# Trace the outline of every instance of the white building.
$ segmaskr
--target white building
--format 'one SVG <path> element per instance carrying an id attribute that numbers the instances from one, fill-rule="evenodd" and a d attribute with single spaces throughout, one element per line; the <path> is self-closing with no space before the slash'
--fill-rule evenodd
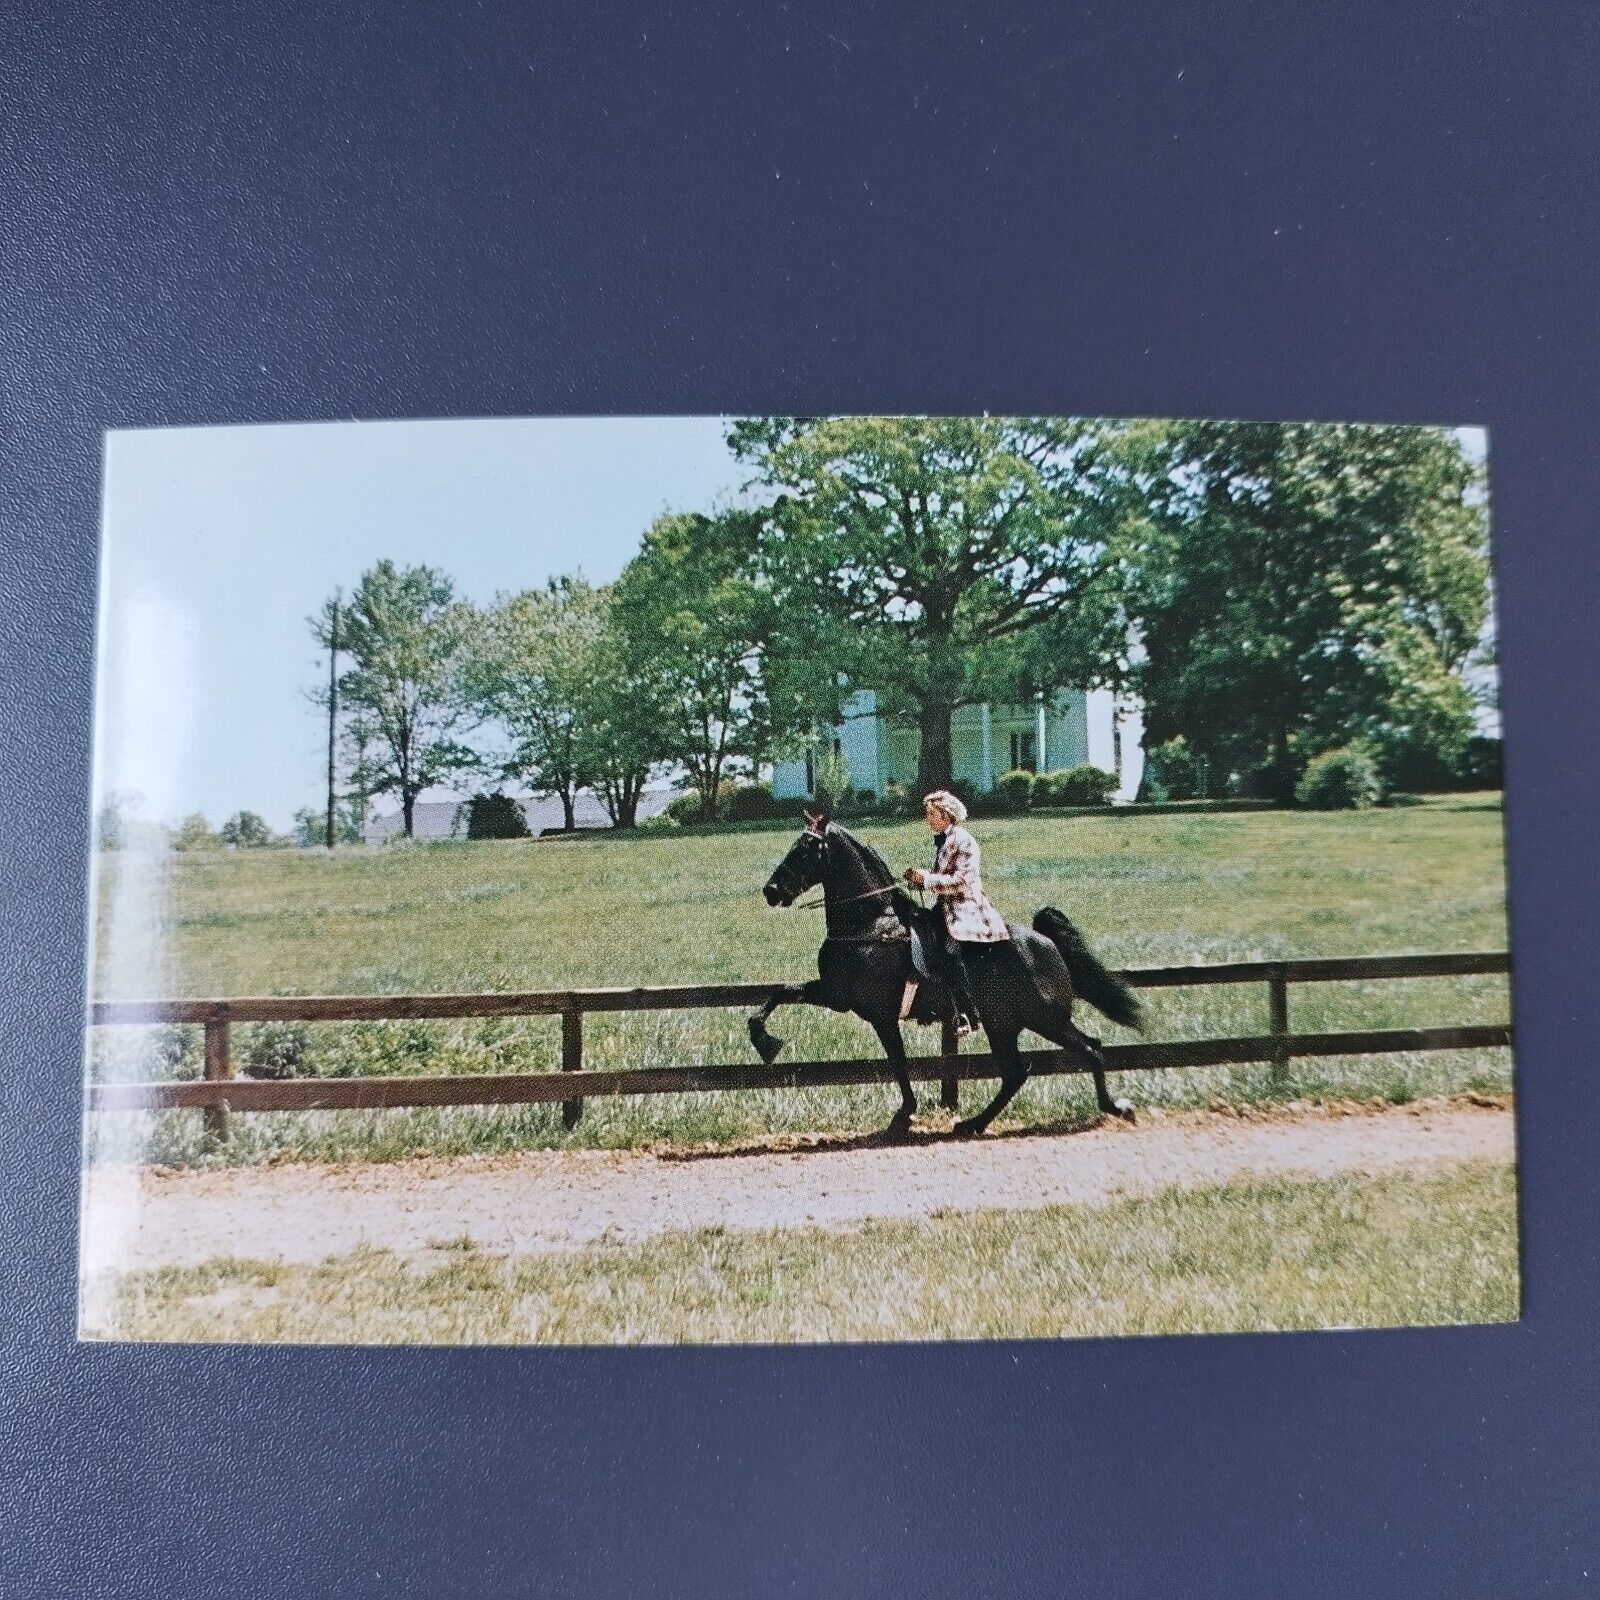
<path id="1" fill-rule="evenodd" d="M 1110 690 L 1062 691 L 1028 705 L 979 704 L 959 707 L 952 718 L 952 775 L 986 793 L 1002 773 L 1015 769 L 1047 773 L 1087 763 L 1118 775 L 1117 801 L 1131 801 L 1136 796 L 1143 770 L 1142 715 L 1138 703 L 1117 697 Z M 882 796 L 889 781 L 910 789 L 917 778 L 919 735 L 914 722 L 879 715 L 874 691 L 859 691 L 847 701 L 842 720 L 831 732 L 832 745 L 847 765 L 852 788 Z M 773 768 L 773 793 L 780 797 L 810 797 L 815 791 L 815 759 L 779 762 Z"/>

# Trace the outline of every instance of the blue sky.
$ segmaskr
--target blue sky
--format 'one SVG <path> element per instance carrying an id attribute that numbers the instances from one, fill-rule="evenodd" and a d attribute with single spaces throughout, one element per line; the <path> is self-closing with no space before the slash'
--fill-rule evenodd
<path id="1" fill-rule="evenodd" d="M 304 621 L 339 584 L 347 590 L 379 558 L 441 566 L 471 600 L 537 585 L 552 574 L 577 570 L 600 582 L 620 572 L 652 518 L 665 509 L 702 508 L 738 489 L 746 474 L 724 445 L 724 422 L 715 418 L 566 418 L 333 424 L 131 431 L 108 434 L 102 545 L 97 795 L 137 790 L 150 814 L 170 820 L 201 810 L 214 825 L 244 807 L 285 829 L 297 807 L 320 804 L 325 785 L 325 731 L 304 693 L 319 681 L 319 656 Z"/>
<path id="2" fill-rule="evenodd" d="M 325 670 L 304 621 L 338 585 L 348 591 L 379 558 L 440 566 L 456 580 L 458 594 L 480 602 L 577 569 L 598 582 L 613 578 L 636 550 L 645 527 L 662 510 L 704 508 L 738 492 L 746 474 L 727 450 L 720 418 L 562 418 L 350 423 L 128 431 L 108 434 L 103 519 L 96 801 L 115 791 L 140 793 L 149 814 L 171 821 L 200 810 L 214 826 L 244 807 L 285 829 L 299 806 L 322 804 L 326 732 L 306 695 Z M 1482 459 L 1485 439 L 1476 429 L 1461 431 L 1469 453 Z"/>

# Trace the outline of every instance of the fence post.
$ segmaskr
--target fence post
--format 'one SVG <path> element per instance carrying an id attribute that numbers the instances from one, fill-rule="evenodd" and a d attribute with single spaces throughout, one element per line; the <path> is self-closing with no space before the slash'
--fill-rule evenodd
<path id="1" fill-rule="evenodd" d="M 568 1072 L 581 1071 L 583 1064 L 583 1013 L 574 1007 L 562 1011 L 562 1045 L 561 1070 Z M 564 1129 L 570 1130 L 576 1126 L 583 1114 L 584 1102 L 581 1097 L 562 1101 L 562 1117 Z"/>
<path id="2" fill-rule="evenodd" d="M 1273 964 L 1268 975 L 1269 997 L 1269 1027 L 1272 1039 L 1271 1078 L 1276 1085 L 1287 1081 L 1289 1058 L 1288 980 L 1286 967 L 1282 964 Z"/>
<path id="3" fill-rule="evenodd" d="M 940 1082 L 940 1108 L 954 1111 L 959 1108 L 959 1079 L 953 1075 L 945 1075 Z M 959 1052 L 959 1043 L 953 1019 L 947 1018 L 942 1022 L 941 1035 L 941 1054 L 949 1057 Z"/>
<path id="4" fill-rule="evenodd" d="M 233 1076 L 230 1055 L 229 1024 L 225 1015 L 208 1018 L 204 1025 L 204 1061 L 203 1075 L 206 1081 L 218 1082 L 229 1080 Z M 228 1108 L 225 1101 L 205 1107 L 203 1115 L 207 1132 L 218 1139 L 225 1139 L 228 1133 Z"/>

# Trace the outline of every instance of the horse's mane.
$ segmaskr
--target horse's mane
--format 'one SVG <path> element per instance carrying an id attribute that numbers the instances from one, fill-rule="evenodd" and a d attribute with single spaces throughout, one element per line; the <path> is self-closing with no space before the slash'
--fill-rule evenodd
<path id="1" fill-rule="evenodd" d="M 897 915 L 902 915 L 902 921 L 917 909 L 914 903 L 899 885 L 895 874 L 875 847 L 836 823 L 830 823 L 830 831 L 847 843 L 858 856 L 880 873 L 883 884 L 895 886 L 891 904 Z"/>

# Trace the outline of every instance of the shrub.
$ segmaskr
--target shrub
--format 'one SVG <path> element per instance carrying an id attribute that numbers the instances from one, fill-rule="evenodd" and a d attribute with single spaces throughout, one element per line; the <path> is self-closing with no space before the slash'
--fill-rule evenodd
<path id="1" fill-rule="evenodd" d="M 877 798 L 873 790 L 848 788 L 834 809 L 833 814 L 842 819 L 857 819 L 874 815 L 878 812 Z"/>
<path id="2" fill-rule="evenodd" d="M 703 809 L 698 791 L 691 790 L 676 797 L 668 803 L 661 814 L 671 819 L 672 823 L 680 825 L 703 821 Z"/>
<path id="3" fill-rule="evenodd" d="M 890 779 L 885 786 L 885 797 L 882 809 L 885 815 L 906 819 L 922 817 L 922 806 L 920 792 L 910 785 L 903 785 Z"/>
<path id="4" fill-rule="evenodd" d="M 308 1041 L 304 1028 L 296 1023 L 260 1023 L 249 1030 L 244 1042 L 242 1073 L 248 1077 L 267 1079 L 282 1079 L 293 1075 L 304 1063 Z"/>
<path id="5" fill-rule="evenodd" d="M 1502 788 L 1503 780 L 1500 739 L 1483 735 L 1472 735 L 1460 748 L 1441 752 L 1413 741 L 1389 740 L 1380 747 L 1380 769 L 1386 791 L 1402 790 L 1417 793 L 1439 793 Z"/>
<path id="6" fill-rule="evenodd" d="M 1118 776 L 1089 764 L 1081 764 L 1072 768 L 1042 774 L 1034 781 L 1033 798 L 1035 806 L 1067 806 L 1071 807 L 1108 805 L 1119 784 Z"/>
<path id="7" fill-rule="evenodd" d="M 187 1080 L 200 1077 L 203 1054 L 201 1027 L 191 1025 L 166 1024 L 128 1028 L 119 1027 L 90 1030 L 87 1066 L 89 1077 L 96 1082 Z"/>
<path id="8" fill-rule="evenodd" d="M 1295 798 L 1300 805 L 1315 809 L 1366 809 L 1376 804 L 1382 797 L 1382 786 L 1378 766 L 1370 752 L 1358 745 L 1350 745 L 1325 752 L 1310 761 L 1296 787 Z"/>
<path id="9" fill-rule="evenodd" d="M 1179 735 L 1146 751 L 1141 798 L 1149 801 L 1186 800 L 1195 798 L 1198 792 L 1196 761 L 1186 739 Z"/>
<path id="10" fill-rule="evenodd" d="M 836 811 L 846 804 L 851 788 L 850 766 L 840 750 L 829 748 L 815 755 L 812 764 L 813 790 L 818 806 L 830 811 Z"/>
<path id="11" fill-rule="evenodd" d="M 1469 789 L 1503 789 L 1503 747 L 1500 738 L 1474 734 L 1470 739 L 1457 765 L 1462 784 Z"/>
<path id="12" fill-rule="evenodd" d="M 779 803 L 774 797 L 770 783 L 758 782 L 732 788 L 721 809 L 725 820 L 736 822 L 768 820 L 780 815 Z"/>
<path id="13" fill-rule="evenodd" d="M 1036 785 L 1036 774 L 1024 769 L 1015 769 L 1001 774 L 995 781 L 988 800 L 988 809 L 997 814 L 1015 814 L 1026 810 L 1033 802 Z"/>
<path id="14" fill-rule="evenodd" d="M 680 822 L 667 810 L 637 821 L 635 831 L 643 833 L 673 831 L 679 828 Z"/>
<path id="15" fill-rule="evenodd" d="M 472 796 L 465 804 L 467 840 L 519 839 L 528 837 L 530 832 L 522 807 L 515 799 L 500 792 Z"/>

